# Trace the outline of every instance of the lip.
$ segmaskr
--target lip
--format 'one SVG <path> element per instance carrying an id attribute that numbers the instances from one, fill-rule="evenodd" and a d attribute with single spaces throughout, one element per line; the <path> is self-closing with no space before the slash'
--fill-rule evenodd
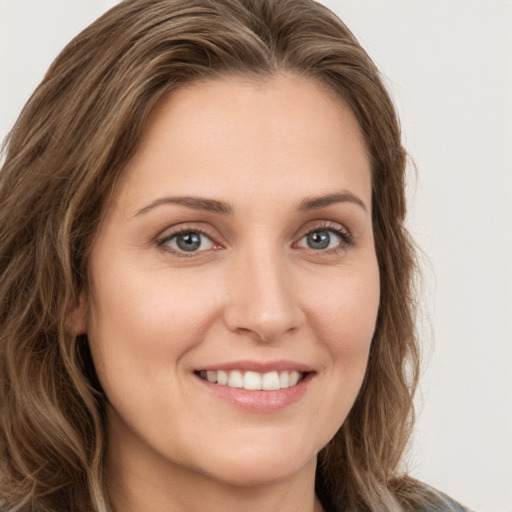
<path id="1" fill-rule="evenodd" d="M 249 371 L 253 371 L 263 373 L 274 371 L 297 371 L 303 373 L 310 373 L 314 372 L 314 368 L 308 365 L 289 360 L 264 361 L 246 360 L 239 360 L 237 361 L 227 362 L 219 364 L 202 366 L 195 369 L 198 371 L 202 370 L 209 371 L 230 371 L 234 370 Z"/>
<path id="2" fill-rule="evenodd" d="M 197 370 L 216 371 L 222 370 L 227 371 L 235 370 L 252 371 L 263 373 L 274 371 L 297 371 L 306 374 L 300 382 L 294 386 L 273 391 L 261 390 L 249 390 L 211 383 L 201 378 L 194 372 L 194 378 L 210 393 L 216 397 L 242 410 L 254 412 L 273 412 L 282 410 L 297 402 L 304 396 L 310 383 L 316 374 L 311 366 L 291 361 L 284 360 L 267 362 L 243 360 L 201 367 Z"/>

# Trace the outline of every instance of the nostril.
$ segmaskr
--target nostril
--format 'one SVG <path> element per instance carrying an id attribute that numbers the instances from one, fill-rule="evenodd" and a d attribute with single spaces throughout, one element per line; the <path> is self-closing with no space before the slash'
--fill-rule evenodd
<path id="1" fill-rule="evenodd" d="M 270 343 L 284 336 L 292 334 L 299 328 L 303 321 L 303 315 L 301 310 L 293 304 L 281 304 L 267 305 L 259 303 L 254 299 L 248 298 L 246 303 L 242 303 L 234 304 L 227 308 L 224 315 L 224 321 L 226 326 L 230 331 L 247 336 L 253 337 L 259 341 L 266 343 Z"/>

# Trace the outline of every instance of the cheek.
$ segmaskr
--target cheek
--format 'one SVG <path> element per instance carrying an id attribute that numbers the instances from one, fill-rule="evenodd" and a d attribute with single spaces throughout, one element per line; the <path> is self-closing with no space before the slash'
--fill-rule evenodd
<path id="1" fill-rule="evenodd" d="M 339 412 L 333 422 L 335 432 L 344 421 L 356 398 L 365 376 L 370 348 L 375 329 L 380 297 L 379 273 L 376 260 L 371 260 L 371 264 L 365 264 L 363 272 L 355 268 L 350 272 L 344 272 L 343 276 L 335 279 L 324 293 L 316 296 L 319 302 L 315 319 L 315 328 L 329 355 L 329 363 L 332 367 L 330 389 L 335 390 L 328 398 L 330 410 Z"/>
<path id="2" fill-rule="evenodd" d="M 378 267 L 376 261 L 364 266 L 362 271 L 354 268 L 351 272 L 346 272 L 330 281 L 328 286 L 324 287 L 323 292 L 317 292 L 315 297 L 316 325 L 317 330 L 324 333 L 333 349 L 337 349 L 356 354 L 362 350 L 367 350 L 371 341 L 375 328 L 380 298 L 380 287 Z"/>
<path id="3" fill-rule="evenodd" d="M 315 287 L 315 293 L 310 293 L 309 325 L 316 334 L 317 347 L 324 355 L 322 369 L 325 376 L 324 387 L 317 404 L 318 408 L 315 415 L 322 436 L 319 450 L 332 438 L 347 418 L 361 388 L 366 372 L 369 352 L 375 328 L 380 296 L 379 275 L 376 261 L 371 260 L 360 267 L 345 268 L 344 271 L 332 276 L 329 284 L 322 287 Z M 324 411 L 330 411 L 327 416 Z"/>
<path id="4" fill-rule="evenodd" d="M 92 354 L 101 380 L 101 374 L 127 374 L 154 377 L 160 367 L 170 379 L 168 368 L 202 340 L 208 328 L 212 311 L 214 287 L 203 279 L 190 279 L 186 272 L 169 277 L 165 269 L 148 270 L 136 265 L 115 265 L 104 264 L 92 283 L 92 291 L 88 331 Z"/>

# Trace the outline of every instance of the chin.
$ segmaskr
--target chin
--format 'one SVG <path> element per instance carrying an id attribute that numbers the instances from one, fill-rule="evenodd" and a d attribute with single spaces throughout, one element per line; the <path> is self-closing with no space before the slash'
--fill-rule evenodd
<path id="1" fill-rule="evenodd" d="M 234 450 L 223 457 L 219 455 L 211 460 L 215 460 L 215 467 L 208 462 L 204 469 L 209 475 L 230 485 L 239 486 L 258 486 L 275 484 L 292 479 L 296 475 L 305 471 L 314 474 L 316 467 L 317 452 L 300 443 L 296 446 L 292 446 L 281 443 L 279 447 L 272 443 L 266 446 L 257 445 L 247 446 L 239 450 Z"/>
<path id="2" fill-rule="evenodd" d="M 260 463 L 260 461 L 250 461 L 246 464 L 239 464 L 231 465 L 219 471 L 220 468 L 216 468 L 215 475 L 210 475 L 215 478 L 224 482 L 229 485 L 240 487 L 249 487 L 268 486 L 291 480 L 298 474 L 303 472 L 307 468 L 312 470 L 313 474 L 316 467 L 316 455 L 311 461 L 298 463 L 294 463 L 291 461 L 279 461 L 275 460 L 264 463 Z"/>

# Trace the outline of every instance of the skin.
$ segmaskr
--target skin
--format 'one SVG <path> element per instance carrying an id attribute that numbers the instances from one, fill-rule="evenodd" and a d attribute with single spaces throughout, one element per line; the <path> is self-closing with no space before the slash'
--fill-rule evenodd
<path id="1" fill-rule="evenodd" d="M 305 511 L 321 510 L 313 492 L 317 454 L 344 422 L 357 395 L 364 376 L 379 303 L 379 276 L 372 232 L 370 166 L 357 122 L 347 106 L 313 81 L 282 75 L 256 82 L 238 78 L 195 83 L 172 94 L 159 104 L 149 121 L 138 148 L 117 187 L 94 246 L 90 262 L 90 293 L 77 317 L 77 329 L 88 334 L 95 367 L 107 397 L 109 436 L 106 469 L 107 483 L 116 511 Z M 263 361 L 287 360 L 306 364 L 314 371 L 300 400 L 273 411 L 249 411 L 216 396 L 194 372 L 208 365 L 240 360 Z M 191 196 L 224 202 L 230 214 L 165 201 L 161 198 Z M 184 253 L 177 244 L 176 229 L 205 232 L 199 250 Z M 306 234 L 311 232 L 330 237 L 329 248 L 311 247 Z M 312 198 L 331 196 L 326 202 L 298 208 Z"/>

